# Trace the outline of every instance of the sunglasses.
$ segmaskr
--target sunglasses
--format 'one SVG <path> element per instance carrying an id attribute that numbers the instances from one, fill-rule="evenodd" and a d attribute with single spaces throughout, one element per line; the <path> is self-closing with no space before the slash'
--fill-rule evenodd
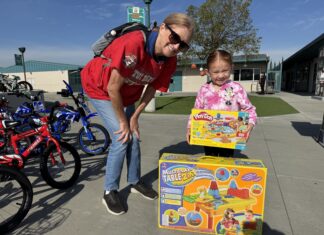
<path id="1" fill-rule="evenodd" d="M 179 51 L 184 52 L 185 52 L 191 47 L 185 42 L 183 42 L 178 34 L 172 30 L 172 29 L 169 25 L 165 24 L 166 27 L 169 31 L 170 29 L 171 34 L 169 36 L 169 40 L 171 44 L 179 44 Z"/>

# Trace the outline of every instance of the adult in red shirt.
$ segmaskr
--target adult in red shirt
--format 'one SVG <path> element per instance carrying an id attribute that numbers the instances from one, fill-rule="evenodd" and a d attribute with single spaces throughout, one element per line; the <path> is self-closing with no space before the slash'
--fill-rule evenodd
<path id="1" fill-rule="evenodd" d="M 103 202 L 109 212 L 116 215 L 125 213 L 125 209 L 118 192 L 123 163 L 126 155 L 128 171 L 126 180 L 131 186 L 131 191 L 140 193 L 146 198 L 152 200 L 157 199 L 157 194 L 153 189 L 146 186 L 140 179 L 140 146 L 139 141 L 140 137 L 138 121 L 140 114 L 154 96 L 157 89 L 165 93 L 168 89 L 171 77 L 175 71 L 177 62 L 176 55 L 180 52 L 188 50 L 193 28 L 193 20 L 183 13 L 174 13 L 165 18 L 157 31 L 153 31 L 147 36 L 141 31 L 134 31 L 117 38 L 103 51 L 102 56 L 92 59 L 81 72 L 82 84 L 83 88 L 102 120 L 111 137 L 111 143 L 107 160 Z M 136 109 L 134 103 L 140 99 L 140 102 Z"/>

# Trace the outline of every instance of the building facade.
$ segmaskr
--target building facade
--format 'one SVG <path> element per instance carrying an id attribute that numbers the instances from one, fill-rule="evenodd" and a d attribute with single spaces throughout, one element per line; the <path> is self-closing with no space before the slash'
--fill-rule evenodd
<path id="1" fill-rule="evenodd" d="M 266 54 L 259 54 L 257 55 L 251 55 L 247 56 L 243 55 L 239 56 L 233 56 L 233 60 L 234 66 L 231 76 L 231 80 L 237 81 L 242 84 L 246 91 L 256 91 L 258 82 L 260 77 L 261 72 L 266 74 L 269 60 L 269 58 Z M 205 61 L 202 61 L 197 59 L 193 59 L 191 64 L 179 65 L 176 72 L 173 77 L 173 82 L 170 86 L 170 90 L 171 92 L 175 91 L 180 92 L 180 91 L 187 92 L 197 92 L 201 86 L 209 80 L 206 74 L 201 72 L 202 69 L 206 69 Z"/>
<path id="2" fill-rule="evenodd" d="M 80 90 L 81 87 L 80 82 L 80 74 L 79 69 L 83 67 L 79 65 L 75 65 L 58 63 L 39 61 L 30 60 L 25 62 L 26 74 L 26 81 L 32 84 L 33 88 L 37 90 L 43 90 L 47 92 L 56 92 L 60 90 L 66 88 L 62 80 L 68 81 L 72 85 L 75 90 Z M 23 71 L 23 66 L 14 65 L 4 68 L 0 68 L 0 73 L 19 76 L 21 80 L 25 80 L 25 75 Z"/>
<path id="3" fill-rule="evenodd" d="M 282 86 L 282 90 L 296 92 L 305 92 L 313 94 L 318 95 L 321 88 L 321 71 L 323 69 L 324 59 L 324 33 L 318 37 L 301 49 L 295 53 L 283 62 L 283 71 Z"/>
<path id="4" fill-rule="evenodd" d="M 26 81 L 32 84 L 34 89 L 40 89 L 49 92 L 56 92 L 66 87 L 62 81 L 63 80 L 67 80 L 75 92 L 81 89 L 80 69 L 84 66 L 78 65 L 65 64 L 30 60 L 32 61 L 26 61 Z M 265 54 L 258 54 L 260 55 L 240 56 L 233 56 L 234 67 L 231 76 L 232 80 L 240 82 L 247 91 L 256 91 L 257 85 L 260 77 L 260 73 L 266 73 L 269 59 Z M 205 61 L 197 60 L 193 60 L 191 64 L 182 65 L 178 65 L 177 70 L 172 78 L 173 82 L 170 86 L 169 91 L 172 92 L 197 92 L 202 85 L 208 81 L 206 73 L 201 74 L 201 69 L 206 69 Z M 24 79 L 23 67 L 15 65 L 5 68 L 0 68 L 0 73 L 6 74 L 10 74 L 18 76 L 22 79 Z"/>

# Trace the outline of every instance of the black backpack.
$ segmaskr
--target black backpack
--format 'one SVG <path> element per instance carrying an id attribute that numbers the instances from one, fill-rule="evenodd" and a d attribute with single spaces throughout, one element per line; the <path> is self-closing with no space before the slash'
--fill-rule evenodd
<path id="1" fill-rule="evenodd" d="M 100 37 L 91 47 L 95 55 L 95 57 L 97 56 L 101 56 L 102 53 L 107 46 L 110 45 L 113 40 L 127 33 L 132 32 L 138 30 L 140 30 L 144 32 L 144 41 L 148 41 L 146 40 L 150 31 L 146 26 L 140 23 L 136 22 L 129 22 L 124 24 L 123 24 L 110 30 Z"/>

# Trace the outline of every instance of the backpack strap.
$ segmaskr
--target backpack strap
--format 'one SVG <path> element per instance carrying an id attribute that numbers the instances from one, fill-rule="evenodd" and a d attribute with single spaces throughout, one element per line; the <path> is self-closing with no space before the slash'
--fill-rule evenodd
<path id="1" fill-rule="evenodd" d="M 151 31 L 144 30 L 140 30 L 142 33 L 145 45 L 144 46 L 144 47 L 147 52 L 148 44 L 148 39 L 151 32 Z M 99 57 L 106 59 L 107 59 L 103 54 L 102 52 Z M 121 36 L 127 33 L 128 32 L 124 32 Z M 94 58 L 97 57 L 99 56 L 94 56 Z"/>

